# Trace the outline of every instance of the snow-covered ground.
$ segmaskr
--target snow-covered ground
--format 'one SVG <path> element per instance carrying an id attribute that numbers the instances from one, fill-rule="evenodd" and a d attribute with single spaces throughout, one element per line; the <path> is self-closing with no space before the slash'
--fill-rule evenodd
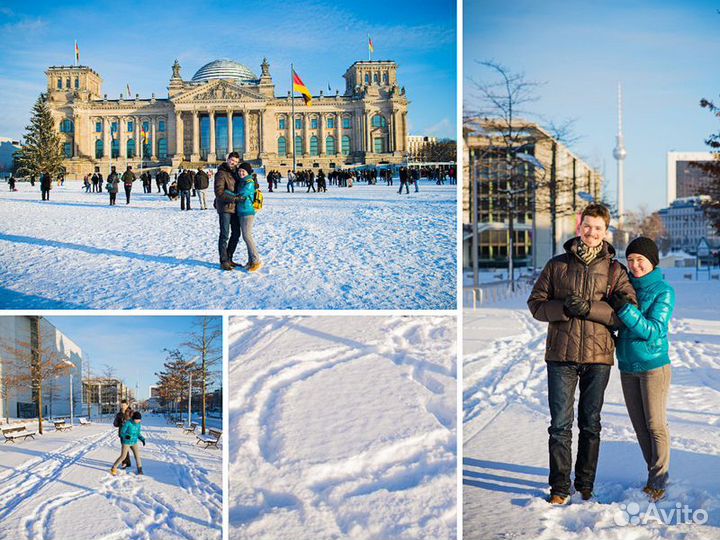
<path id="1" fill-rule="evenodd" d="M 602 416 L 603 428 L 595 500 L 583 503 L 576 494 L 568 507 L 551 507 L 546 503 L 548 466 L 547 435 L 549 419 L 544 351 L 547 325 L 534 320 L 525 306 L 525 298 L 517 298 L 490 308 L 464 312 L 464 386 L 463 515 L 465 540 L 484 540 L 496 538 L 639 540 L 653 538 L 713 540 L 720 537 L 720 335 L 717 301 L 720 296 L 719 281 L 683 281 L 683 269 L 668 269 L 666 274 L 677 291 L 677 307 L 671 326 L 671 356 L 673 375 L 668 407 L 672 446 L 668 498 L 653 509 L 640 491 L 646 479 L 646 468 L 624 405 L 618 369 L 613 367 Z M 706 511 L 707 522 L 703 525 L 692 522 L 693 511 L 701 524 Z M 575 422 L 573 450 L 577 450 L 577 426 Z M 664 524 L 646 519 L 658 515 Z M 691 513 L 683 517 L 686 506 Z M 640 524 L 626 524 L 632 519 Z"/>
<path id="2" fill-rule="evenodd" d="M 455 540 L 457 534 L 456 409 L 456 326 L 454 317 L 338 317 L 230 318 L 230 431 L 229 495 L 230 539 L 273 538 L 300 540 L 359 539 L 394 540 L 411 539 Z"/>
<path id="3" fill-rule="evenodd" d="M 134 458 L 131 472 L 122 471 L 114 478 L 108 471 L 119 454 L 120 446 L 116 428 L 109 424 L 94 423 L 89 426 L 75 426 L 71 431 L 57 432 L 51 427 L 35 439 L 0 445 L 0 538 L 37 540 L 204 539 L 220 539 L 222 535 L 222 451 L 195 446 L 196 437 L 184 434 L 176 426 L 168 426 L 161 416 L 144 415 L 143 432 L 148 445 L 141 446 L 144 476 L 136 476 Z"/>
<path id="4" fill-rule="evenodd" d="M 50 201 L 41 201 L 39 187 L 19 182 L 18 192 L 0 191 L 0 308 L 13 309 L 200 309 L 455 309 L 456 298 L 456 186 L 421 181 L 420 193 L 397 195 L 398 186 L 356 184 L 351 188 L 328 187 L 328 193 L 307 193 L 299 187 L 294 194 L 286 193 L 284 184 L 274 193 L 265 192 L 265 207 L 256 217 L 255 238 L 265 267 L 255 275 L 240 271 L 224 272 L 219 269 L 217 246 L 219 225 L 210 190 L 207 211 L 200 211 L 194 198 L 191 212 L 180 212 L 180 203 L 157 194 L 143 194 L 139 182 L 135 184 L 130 205 L 126 205 L 122 186 L 115 207 L 108 206 L 108 193 L 85 193 L 78 181 L 66 181 L 64 186 L 52 188 Z M 234 259 L 242 264 L 248 260 L 242 241 Z"/>

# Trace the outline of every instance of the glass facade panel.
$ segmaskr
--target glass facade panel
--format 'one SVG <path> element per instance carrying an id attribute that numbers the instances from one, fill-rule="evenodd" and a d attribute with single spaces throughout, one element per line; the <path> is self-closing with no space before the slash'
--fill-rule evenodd
<path id="1" fill-rule="evenodd" d="M 128 158 L 134 158 L 136 155 L 136 147 L 135 140 L 130 138 L 127 142 L 126 147 L 127 152 L 126 154 Z"/>
<path id="2" fill-rule="evenodd" d="M 167 139 L 163 138 L 158 140 L 158 158 L 159 158 L 163 159 L 167 157 Z"/>
<path id="3" fill-rule="evenodd" d="M 95 159 L 99 159 L 103 157 L 104 149 L 104 144 L 102 139 L 97 139 L 95 145 Z"/>
<path id="4" fill-rule="evenodd" d="M 235 114 L 233 117 L 233 150 L 241 153 L 245 153 L 245 121 L 244 116 Z"/>
<path id="5" fill-rule="evenodd" d="M 71 143 L 64 143 L 63 147 L 64 149 L 64 154 L 66 158 L 71 158 L 73 155 L 73 144 Z"/>
<path id="6" fill-rule="evenodd" d="M 326 153 L 329 155 L 334 155 L 336 152 L 335 138 L 332 136 L 328 136 L 326 139 Z"/>
<path id="7" fill-rule="evenodd" d="M 342 137 L 342 154 L 345 155 L 349 155 L 351 150 L 351 137 L 346 135 Z"/>
<path id="8" fill-rule="evenodd" d="M 208 115 L 203 115 L 199 117 L 200 129 L 200 155 L 201 159 L 206 160 L 208 156 L 209 152 L 210 144 L 210 119 Z"/>
<path id="9" fill-rule="evenodd" d="M 158 130 L 159 132 L 164 133 L 166 130 L 166 124 L 164 120 L 160 120 L 158 124 Z"/>
<path id="10" fill-rule="evenodd" d="M 313 156 L 318 156 L 319 154 L 319 141 L 318 137 L 313 135 L 310 140 L 310 155 Z"/>
<path id="11" fill-rule="evenodd" d="M 343 129 L 350 129 L 351 127 L 351 121 L 350 117 L 344 117 L 342 121 L 343 123 Z"/>
<path id="12" fill-rule="evenodd" d="M 113 139 L 111 145 L 111 157 L 114 158 L 118 158 L 120 153 L 120 145 L 119 140 L 115 139 Z"/>
<path id="13" fill-rule="evenodd" d="M 215 115 L 215 142 L 216 154 L 213 158 L 217 157 L 217 159 L 224 159 L 228 152 L 228 119 L 226 115 L 221 116 Z"/>
<path id="14" fill-rule="evenodd" d="M 287 154 L 287 142 L 285 138 L 286 137 L 279 137 L 278 140 L 278 155 L 284 158 Z"/>

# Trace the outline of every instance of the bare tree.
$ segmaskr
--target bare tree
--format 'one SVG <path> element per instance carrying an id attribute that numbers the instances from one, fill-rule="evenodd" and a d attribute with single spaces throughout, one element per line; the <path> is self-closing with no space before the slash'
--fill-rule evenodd
<path id="1" fill-rule="evenodd" d="M 70 358 L 58 350 L 54 342 L 54 336 L 49 332 L 41 329 L 41 317 L 35 316 L 30 316 L 30 341 L 19 341 L 4 342 L 0 345 L 7 355 L 15 359 L 17 371 L 25 381 L 29 381 L 32 389 L 32 398 L 37 410 L 38 420 L 38 433 L 43 434 L 43 399 L 44 385 L 66 371 Z"/>
<path id="2" fill-rule="evenodd" d="M 4 415 L 7 423 L 9 423 L 9 418 L 10 414 L 9 407 L 9 402 L 10 398 L 18 389 L 26 386 L 30 381 L 30 372 L 22 369 L 23 367 L 14 356 L 11 356 L 12 350 L 9 355 L 4 354 L 0 356 L 0 397 L 2 397 L 4 405 Z M 6 349 L 5 344 L 2 349 Z"/>
<path id="3" fill-rule="evenodd" d="M 206 393 L 207 385 L 212 383 L 214 374 L 210 369 L 222 360 L 222 331 L 219 318 L 204 316 L 196 320 L 186 342 L 180 344 L 198 355 L 201 359 L 202 403 L 202 433 L 205 434 L 206 430 Z"/>

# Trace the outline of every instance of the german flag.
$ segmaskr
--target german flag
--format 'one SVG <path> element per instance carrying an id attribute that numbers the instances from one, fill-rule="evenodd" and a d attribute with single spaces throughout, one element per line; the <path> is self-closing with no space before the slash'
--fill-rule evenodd
<path id="1" fill-rule="evenodd" d="M 77 41 L 75 41 L 75 60 L 76 66 L 79 62 L 80 54 L 79 47 Z"/>
<path id="2" fill-rule="evenodd" d="M 294 70 L 293 70 L 292 74 L 293 78 L 293 91 L 300 93 L 302 95 L 306 105 L 311 105 L 312 101 L 312 96 L 310 92 L 304 83 Z"/>

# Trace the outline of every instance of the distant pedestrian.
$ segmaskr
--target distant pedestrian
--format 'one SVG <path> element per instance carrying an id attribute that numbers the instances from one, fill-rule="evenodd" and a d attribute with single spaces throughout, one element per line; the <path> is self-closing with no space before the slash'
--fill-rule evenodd
<path id="1" fill-rule="evenodd" d="M 206 192 L 209 186 L 209 178 L 207 174 L 203 169 L 202 164 L 198 169 L 194 179 L 194 184 L 198 198 L 200 207 L 203 211 L 207 209 L 206 198 Z"/>
<path id="2" fill-rule="evenodd" d="M 136 180 L 136 176 L 132 171 L 132 166 L 128 165 L 126 172 L 122 174 L 122 179 L 124 186 L 126 197 L 126 204 L 129 205 L 133 182 Z"/>
<path id="3" fill-rule="evenodd" d="M 406 190 L 406 194 L 409 194 L 408 177 L 408 169 L 405 167 L 401 167 L 399 171 L 400 187 L 398 191 L 398 195 L 402 193 L 403 185 Z"/>
<path id="4" fill-rule="evenodd" d="M 190 202 L 191 196 L 191 191 L 193 187 L 192 182 L 192 178 L 187 170 L 183 170 L 178 176 L 177 183 L 177 187 L 179 191 L 181 203 L 181 210 L 191 210 Z"/>
<path id="5" fill-rule="evenodd" d="M 294 171 L 290 170 L 288 170 L 287 183 L 287 192 L 291 192 L 294 193 L 294 185 L 296 178 Z"/>
<path id="6" fill-rule="evenodd" d="M 109 205 L 116 205 L 116 198 L 118 191 L 118 186 L 120 179 L 115 166 L 111 166 L 111 171 L 107 179 L 107 183 L 106 188 L 109 194 Z"/>
<path id="7" fill-rule="evenodd" d="M 45 170 L 41 175 L 40 179 L 40 183 L 41 193 L 42 200 L 49 200 L 49 194 L 52 187 L 52 179 L 50 174 Z"/>

